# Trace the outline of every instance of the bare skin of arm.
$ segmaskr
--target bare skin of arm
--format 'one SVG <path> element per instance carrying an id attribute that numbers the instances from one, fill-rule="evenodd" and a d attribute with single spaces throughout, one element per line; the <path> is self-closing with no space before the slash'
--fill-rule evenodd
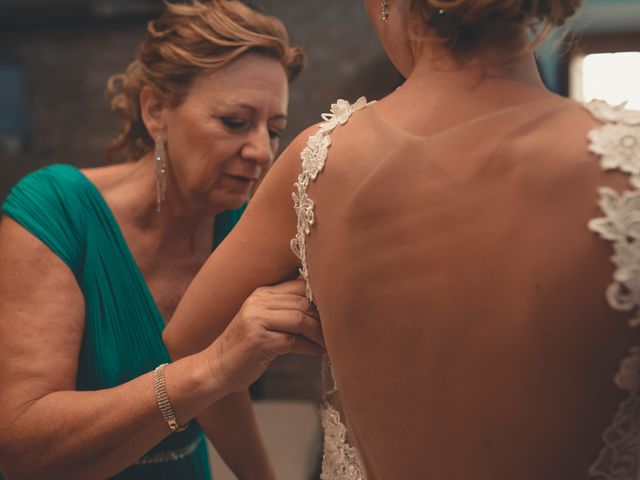
<path id="1" fill-rule="evenodd" d="M 3 467 L 10 478 L 94 478 L 112 475 L 134 462 L 170 433 L 159 412 L 153 392 L 151 373 L 118 387 L 96 392 L 74 392 L 78 356 L 84 324 L 84 306 L 83 297 L 71 272 L 65 264 L 43 244 L 10 218 L 5 218 L 0 229 L 0 317 L 0 373 L 3 387 L 0 392 L 2 433 L 0 440 Z M 210 403 L 211 396 L 222 396 L 226 392 L 211 378 L 203 353 L 167 367 L 165 373 L 168 392 L 184 417 L 193 417 Z M 190 392 L 187 397 L 180 392 Z"/>
<path id="2" fill-rule="evenodd" d="M 228 395 L 207 409 L 206 413 L 198 417 L 198 421 L 207 436 L 231 471 L 240 479 L 261 479 L 270 480 L 276 478 L 265 448 L 263 440 L 256 422 L 248 391 Z"/>
<path id="3" fill-rule="evenodd" d="M 293 142 L 276 163 L 254 197 L 240 222 L 227 238 L 210 257 L 187 290 L 164 334 L 164 339 L 171 356 L 177 359 L 199 351 L 220 335 L 236 312 L 240 311 L 260 323 L 279 307 L 290 311 L 292 322 L 303 325 L 312 308 L 304 296 L 304 285 L 302 281 L 291 282 L 290 295 L 273 300 L 279 286 L 269 287 L 295 275 L 300 263 L 288 246 L 296 231 L 296 220 L 291 194 L 299 169 L 299 153 L 302 147 L 302 139 Z M 228 425 L 231 412 L 246 411 L 247 423 L 242 426 L 257 431 L 246 391 L 240 394 L 230 396 L 210 407 L 205 414 L 199 416 L 198 421 L 210 438 L 220 437 L 215 432 L 237 430 L 239 426 Z M 236 451 L 226 451 L 225 458 L 238 458 L 245 462 L 252 458 L 246 443 L 235 442 Z M 322 337 L 313 337 L 316 343 L 323 345 Z M 258 288 L 248 303 L 243 301 Z M 228 358 L 223 355 L 219 360 L 223 362 Z M 226 368 L 223 363 L 220 367 L 223 372 Z M 303 139 L 307 136 L 303 134 L 298 138 Z"/>
<path id="4" fill-rule="evenodd" d="M 113 475 L 129 466 L 170 433 L 159 411 L 152 386 L 152 374 L 148 373 L 115 388 L 85 392 L 74 391 L 78 357 L 84 324 L 84 301 L 73 275 L 65 264 L 43 244 L 10 218 L 5 218 L 0 227 L 0 325 L 0 405 L 0 421 L 4 426 L 0 435 L 0 464 L 4 473 L 11 479 L 104 478 Z M 225 335 L 199 353 L 188 356 L 165 368 L 166 389 L 181 424 L 206 410 L 211 404 L 255 380 L 275 356 L 290 352 L 313 353 L 314 347 L 303 340 L 295 341 L 306 332 L 285 318 L 275 316 L 261 326 L 240 319 L 232 324 Z M 222 345 L 231 358 L 220 371 L 217 357 L 222 354 Z M 295 336 L 280 332 L 292 332 Z"/>

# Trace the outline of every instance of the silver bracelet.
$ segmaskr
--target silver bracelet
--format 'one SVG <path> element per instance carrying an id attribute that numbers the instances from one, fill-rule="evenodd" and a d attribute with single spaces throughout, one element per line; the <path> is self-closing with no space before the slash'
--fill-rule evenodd
<path id="1" fill-rule="evenodd" d="M 180 432 L 186 430 L 190 424 L 188 423 L 182 426 L 179 425 L 176 418 L 175 412 L 171 404 L 165 387 L 164 368 L 168 363 L 165 363 L 160 365 L 154 370 L 153 379 L 156 401 L 164 419 L 167 423 L 172 432 Z"/>

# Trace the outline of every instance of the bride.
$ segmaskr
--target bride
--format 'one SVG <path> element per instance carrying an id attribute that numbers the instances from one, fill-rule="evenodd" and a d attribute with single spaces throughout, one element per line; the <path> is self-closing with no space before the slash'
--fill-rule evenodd
<path id="1" fill-rule="evenodd" d="M 640 284 L 639 210 L 640 202 L 640 114 L 597 102 L 584 106 L 546 91 L 535 67 L 529 30 L 561 25 L 579 6 L 581 0 L 365 0 L 365 5 L 391 60 L 407 79 L 402 87 L 378 103 L 338 101 L 320 124 L 302 133 L 288 148 L 266 178 L 237 228 L 210 258 L 188 290 L 164 336 L 176 358 L 200 349 L 221 333 L 243 301 L 255 288 L 272 285 L 301 271 L 309 301 L 318 305 L 331 366 L 325 363 L 325 399 L 322 410 L 325 432 L 324 479 L 572 480 L 577 479 L 637 480 L 640 476 L 640 349 L 631 327 L 639 324 Z"/>

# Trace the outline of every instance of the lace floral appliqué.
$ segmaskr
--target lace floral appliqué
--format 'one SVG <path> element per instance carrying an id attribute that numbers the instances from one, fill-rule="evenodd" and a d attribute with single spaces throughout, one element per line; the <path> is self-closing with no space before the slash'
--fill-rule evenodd
<path id="1" fill-rule="evenodd" d="M 612 258 L 615 268 L 613 280 L 606 293 L 607 302 L 616 310 L 632 312 L 633 316 L 629 323 L 633 328 L 640 325 L 640 112 L 624 110 L 624 105 L 613 107 L 602 101 L 595 101 L 585 106 L 596 118 L 605 124 L 589 133 L 590 151 L 601 156 L 601 167 L 606 170 L 617 169 L 629 174 L 633 189 L 620 194 L 611 188 L 605 187 L 599 189 L 600 198 L 599 205 L 605 216 L 589 221 L 589 228 L 613 244 L 614 254 Z M 603 435 L 605 446 L 588 472 L 599 480 L 639 480 L 640 473 L 640 347 L 634 347 L 627 358 L 622 361 L 619 371 L 614 380 L 617 386 L 629 392 L 629 397 L 620 405 L 611 425 Z"/>
<path id="2" fill-rule="evenodd" d="M 300 272 L 305 281 L 307 299 L 314 301 L 309 279 L 306 251 L 306 240 L 315 221 L 314 204 L 307 192 L 310 181 L 315 180 L 324 167 L 331 142 L 330 134 L 340 125 L 344 125 L 353 113 L 371 105 L 362 97 L 352 104 L 344 100 L 339 100 L 331 106 L 331 113 L 321 115 L 323 120 L 317 132 L 309 138 L 306 146 L 301 153 L 301 171 L 295 184 L 295 192 L 293 193 L 294 207 L 297 217 L 297 234 L 291 241 L 291 248 L 301 262 Z M 323 359 L 322 373 L 323 381 L 323 400 L 321 408 L 321 418 L 324 431 L 324 450 L 321 480 L 365 480 L 356 449 L 348 445 L 346 428 L 340 417 L 340 413 L 331 405 L 329 396 L 337 391 L 329 360 L 326 355 Z"/>
<path id="3" fill-rule="evenodd" d="M 587 106 L 594 116 L 605 123 L 602 127 L 594 130 L 589 134 L 590 146 L 591 151 L 601 156 L 601 166 L 606 170 L 618 169 L 631 175 L 632 185 L 636 188 L 640 188 L 640 138 L 639 130 L 640 126 L 640 112 L 624 110 L 624 104 L 616 107 L 609 106 L 606 102 L 594 101 Z"/>
<path id="4" fill-rule="evenodd" d="M 350 446 L 347 441 L 347 433 L 346 428 L 342 422 L 339 414 L 334 408 L 323 408 L 321 411 L 321 417 L 324 434 L 324 447 L 323 464 L 321 480 L 364 480 L 363 471 L 360 464 L 356 449 Z"/>
<path id="5" fill-rule="evenodd" d="M 297 216 L 297 234 L 291 242 L 291 249 L 301 261 L 301 267 L 300 272 L 306 283 L 306 295 L 309 300 L 314 301 L 310 286 L 306 255 L 306 236 L 310 234 L 310 229 L 314 222 L 314 204 L 307 193 L 309 182 L 316 179 L 323 168 L 328 155 L 328 150 L 331 143 L 330 134 L 339 125 L 345 124 L 353 113 L 362 109 L 369 105 L 366 98 L 362 97 L 352 104 L 344 100 L 339 100 L 331 106 L 331 113 L 322 115 L 323 121 L 319 126 L 318 132 L 309 138 L 306 146 L 301 153 L 302 167 L 295 186 L 295 190 L 293 194 L 294 206 Z"/>

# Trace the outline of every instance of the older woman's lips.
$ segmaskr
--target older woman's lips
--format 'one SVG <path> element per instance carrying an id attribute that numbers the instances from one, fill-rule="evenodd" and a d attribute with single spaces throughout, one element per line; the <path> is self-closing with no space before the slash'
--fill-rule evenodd
<path id="1" fill-rule="evenodd" d="M 226 176 L 234 182 L 239 185 L 247 186 L 251 186 L 256 180 L 257 182 L 257 177 L 252 177 L 239 175 L 225 174 Z"/>

